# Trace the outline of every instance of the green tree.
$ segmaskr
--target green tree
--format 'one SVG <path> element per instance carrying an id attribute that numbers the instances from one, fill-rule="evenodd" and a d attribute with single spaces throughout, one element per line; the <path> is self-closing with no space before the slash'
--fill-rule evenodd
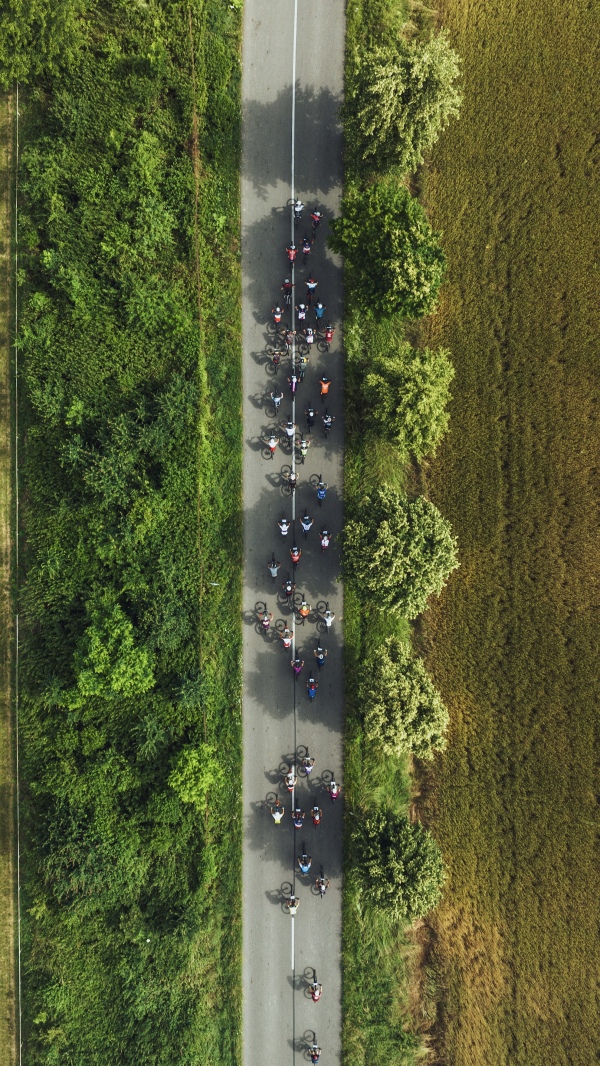
<path id="1" fill-rule="evenodd" d="M 395 755 L 411 752 L 421 758 L 428 758 L 434 750 L 445 747 L 444 735 L 448 722 L 448 713 L 421 660 L 412 655 L 409 646 L 393 636 L 388 638 L 364 664 L 359 683 L 359 699 L 364 709 L 365 736 L 386 754 Z"/>
<path id="2" fill-rule="evenodd" d="M 392 609 L 410 619 L 424 611 L 429 594 L 440 593 L 451 571 L 458 566 L 456 542 L 450 526 L 433 504 L 421 497 L 411 500 L 388 488 L 382 488 L 364 499 L 356 518 L 347 521 L 344 532 L 344 571 L 380 610 Z"/>
<path id="3" fill-rule="evenodd" d="M 446 350 L 415 349 L 406 341 L 398 341 L 396 350 L 370 361 L 363 388 L 367 418 L 378 433 L 383 434 L 397 445 L 404 456 L 414 455 L 417 459 L 434 454 L 437 445 L 448 428 L 449 416 L 446 408 L 450 395 L 450 384 L 454 376 L 454 370 Z"/>
<path id="4" fill-rule="evenodd" d="M 444 880 L 444 866 L 439 848 L 430 833 L 419 824 L 411 824 L 407 818 L 384 811 L 377 811 L 356 824 L 353 839 L 354 852 L 361 893 L 366 902 L 391 911 L 408 924 L 422 917 L 435 907 L 439 901 Z"/>
<path id="5" fill-rule="evenodd" d="M 366 311 L 383 316 L 397 314 L 411 319 L 430 313 L 434 308 L 447 264 L 437 235 L 432 229 L 421 205 L 398 180 L 393 177 L 377 181 L 362 191 L 354 187 L 342 201 L 340 218 L 332 220 L 329 244 L 333 250 L 344 256 L 351 286 L 357 294 Z"/>
<path id="6" fill-rule="evenodd" d="M 391 166 L 398 167 L 403 174 L 414 171 L 423 159 L 423 152 L 432 146 L 451 118 L 458 115 L 463 95 L 455 83 L 459 75 L 459 58 L 444 32 L 423 41 L 399 39 L 364 51 L 360 57 L 354 91 L 345 110 L 348 123 L 348 139 L 359 159 L 375 166 L 380 172 Z"/>
<path id="7" fill-rule="evenodd" d="M 193 804 L 199 809 L 204 809 L 209 791 L 213 788 L 223 786 L 224 774 L 214 746 L 206 743 L 202 743 L 194 747 L 187 747 L 181 752 L 169 777 L 169 783 L 183 802 Z"/>

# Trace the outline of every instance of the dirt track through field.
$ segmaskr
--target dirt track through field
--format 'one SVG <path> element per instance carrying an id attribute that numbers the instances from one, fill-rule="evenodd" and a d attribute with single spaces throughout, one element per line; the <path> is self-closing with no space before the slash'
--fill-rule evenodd
<path id="1" fill-rule="evenodd" d="M 327 791 L 328 778 L 342 775 L 342 597 L 339 582 L 343 437 L 340 263 L 326 250 L 327 219 L 337 212 L 341 187 L 341 133 L 337 119 L 343 84 L 344 8 L 340 2 L 332 8 L 321 0 L 287 0 L 275 10 L 263 0 L 248 0 L 245 9 L 243 95 L 242 236 L 243 299 L 245 576 L 244 581 L 244 800 L 243 918 L 244 1064 L 304 1062 L 313 1032 L 323 1051 L 322 1066 L 340 1061 L 341 991 L 340 969 L 341 927 L 342 799 L 332 804 Z M 264 354 L 271 308 L 282 300 L 281 283 L 290 275 L 285 250 L 293 237 L 298 245 L 311 230 L 309 211 L 317 206 L 326 214 L 305 268 L 300 254 L 294 271 L 295 297 L 283 320 L 294 325 L 293 305 L 305 301 L 305 281 L 312 269 L 327 319 L 337 328 L 331 352 L 310 351 L 310 363 L 294 401 L 287 388 L 292 359 L 284 356 L 276 377 Z M 271 462 L 260 440 L 276 425 L 291 418 L 306 433 L 305 409 L 312 401 L 318 416 L 304 464 L 293 449 L 280 444 Z M 256 624 L 256 604 L 265 603 L 276 624 L 288 623 L 294 634 L 293 649 L 307 665 L 295 684 L 290 663 L 292 656 L 272 630 L 265 635 Z M 293 796 L 281 787 L 281 764 L 297 758 L 307 747 L 316 764 L 310 779 L 300 776 Z M 314 610 L 302 625 L 284 603 L 281 585 L 289 573 Z M 328 440 L 323 433 L 319 378 L 325 371 L 333 382 L 327 405 L 336 422 Z M 331 630 L 321 635 L 315 608 L 326 601 L 337 616 Z M 295 231 L 289 201 L 294 194 L 306 203 L 303 222 Z M 313 1003 L 306 990 L 313 968 L 324 989 L 321 1002 Z M 296 863 L 304 842 L 313 862 L 309 876 L 301 876 Z M 322 866 L 331 883 L 323 901 L 315 892 L 314 881 Z M 283 898 L 292 888 L 301 901 L 294 918 L 284 912 Z M 278 793 L 285 808 L 283 823 L 276 826 L 268 809 Z M 295 497 L 286 494 L 283 476 L 292 469 L 300 476 Z M 285 395 L 277 418 L 270 409 L 269 393 L 279 387 Z M 295 830 L 290 813 L 294 802 L 305 811 L 304 828 Z M 313 654 L 320 638 L 328 653 L 326 665 L 320 672 Z M 322 554 L 318 535 L 323 526 L 334 534 L 333 545 Z M 313 482 L 321 475 L 330 488 L 320 507 Z M 305 684 L 312 671 L 319 685 L 315 701 L 309 701 Z M 299 525 L 306 508 L 315 522 L 306 540 Z M 290 557 L 294 536 L 303 553 L 294 575 Z M 273 552 L 282 565 L 273 583 L 266 564 Z M 283 514 L 296 525 L 285 538 L 276 524 Z M 309 813 L 314 804 L 323 810 L 322 824 L 315 828 Z"/>

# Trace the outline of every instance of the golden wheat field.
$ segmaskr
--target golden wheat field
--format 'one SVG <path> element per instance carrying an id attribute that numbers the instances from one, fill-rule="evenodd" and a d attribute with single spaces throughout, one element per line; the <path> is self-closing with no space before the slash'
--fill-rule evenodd
<path id="1" fill-rule="evenodd" d="M 600 7 L 582 0 L 443 0 L 439 14 L 462 58 L 465 98 L 460 119 L 443 135 L 423 176 L 424 198 L 435 226 L 441 230 L 450 268 L 439 311 L 425 326 L 426 341 L 450 348 L 456 366 L 450 432 L 425 475 L 429 495 L 453 523 L 461 548 L 461 563 L 444 596 L 427 611 L 421 637 L 431 671 L 452 713 L 448 751 L 421 778 L 421 809 L 442 846 L 449 873 L 444 902 L 429 922 L 428 955 L 439 1004 L 432 1034 L 438 1061 L 452 1066 L 591 1066 L 600 1058 L 600 854 L 598 850 L 600 466 L 598 411 L 600 355 Z"/>

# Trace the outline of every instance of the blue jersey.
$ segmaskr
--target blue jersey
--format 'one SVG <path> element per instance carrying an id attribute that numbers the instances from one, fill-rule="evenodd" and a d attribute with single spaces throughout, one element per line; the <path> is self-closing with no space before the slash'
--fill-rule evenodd
<path id="1" fill-rule="evenodd" d="M 325 499 L 326 495 L 326 488 L 322 487 L 317 488 L 317 493 L 318 499 L 322 500 Z"/>

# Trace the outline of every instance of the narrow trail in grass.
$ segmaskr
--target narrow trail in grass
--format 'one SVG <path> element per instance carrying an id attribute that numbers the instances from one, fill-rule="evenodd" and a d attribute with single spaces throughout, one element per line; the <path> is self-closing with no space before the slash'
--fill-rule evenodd
<path id="1" fill-rule="evenodd" d="M 2 798 L 0 813 L 0 1066 L 14 1066 L 18 1061 L 18 1016 L 15 937 L 16 925 L 16 880 L 17 876 L 16 811 L 16 783 L 13 690 L 12 682 L 14 635 L 13 612 L 11 599 L 12 515 L 11 372 L 11 306 L 10 302 L 12 258 L 13 127 L 14 101 L 11 95 L 4 93 L 0 95 L 0 793 Z"/>
<path id="2" fill-rule="evenodd" d="M 284 357 L 276 377 L 266 358 L 270 309 L 282 301 L 281 284 L 290 273 L 285 252 L 292 232 L 297 246 L 311 229 L 309 211 L 318 206 L 328 219 L 337 212 L 341 190 L 341 134 L 337 118 L 343 83 L 344 18 L 342 5 L 332 12 L 321 0 L 287 0 L 274 17 L 264 0 L 249 0 L 245 8 L 243 110 L 242 218 L 245 566 L 244 583 L 244 818 L 243 911 L 244 1063 L 302 1061 L 314 1032 L 328 1063 L 340 1061 L 341 995 L 340 964 L 341 933 L 342 803 L 331 804 L 326 788 L 328 777 L 342 773 L 342 597 L 339 583 L 339 541 L 322 554 L 318 534 L 324 526 L 336 536 L 341 532 L 343 431 L 341 333 L 341 273 L 338 261 L 326 249 L 327 220 L 323 223 L 305 267 L 301 254 L 294 270 L 294 304 L 305 301 L 305 280 L 312 271 L 328 318 L 338 329 L 331 352 L 310 351 L 310 362 L 294 403 L 287 386 L 292 359 Z M 273 463 L 265 460 L 261 438 L 289 418 L 306 431 L 304 412 L 310 402 L 318 409 L 306 462 L 300 463 L 289 446 L 278 446 Z M 295 538 L 303 553 L 294 576 L 297 596 L 304 594 L 314 610 L 302 625 L 285 605 L 281 584 L 293 572 L 289 553 Z M 294 795 L 281 788 L 281 764 L 296 760 L 307 748 L 316 763 L 310 779 L 300 776 Z M 327 405 L 336 422 L 328 441 L 322 430 L 319 379 L 325 370 L 333 382 Z M 317 669 L 314 651 L 320 639 L 328 652 L 327 663 L 317 678 L 319 689 L 314 703 L 307 699 L 306 680 Z M 327 600 L 337 619 L 328 634 L 319 633 L 316 607 Z M 322 1003 L 313 1004 L 307 993 L 307 978 L 314 968 L 324 988 Z M 293 194 L 305 201 L 304 223 L 294 231 L 289 200 Z M 274 614 L 271 632 L 265 636 L 256 625 L 258 603 Z M 286 623 L 294 630 L 294 648 L 286 651 L 272 628 Z M 283 911 L 283 898 L 293 889 L 301 902 L 293 920 Z M 313 862 L 309 876 L 300 876 L 297 861 L 304 842 Z M 294 499 L 285 494 L 284 474 L 295 467 L 299 485 Z M 278 794 L 285 809 L 283 823 L 275 826 L 268 809 Z M 313 885 L 322 865 L 331 887 L 322 901 Z M 290 665 L 292 650 L 307 664 L 295 685 Z M 304 829 L 295 831 L 290 813 L 294 802 L 305 811 Z M 321 508 L 312 481 L 320 475 L 330 486 Z M 285 395 L 277 417 L 271 409 L 270 392 L 279 387 Z M 306 540 L 299 521 L 306 509 L 315 521 Z M 295 525 L 284 539 L 276 525 L 283 513 Z M 266 565 L 273 552 L 282 566 L 273 582 Z M 324 811 L 320 827 L 313 826 L 310 808 L 315 804 Z M 295 323 L 291 306 L 283 321 Z M 316 322 L 309 308 L 309 325 Z"/>

